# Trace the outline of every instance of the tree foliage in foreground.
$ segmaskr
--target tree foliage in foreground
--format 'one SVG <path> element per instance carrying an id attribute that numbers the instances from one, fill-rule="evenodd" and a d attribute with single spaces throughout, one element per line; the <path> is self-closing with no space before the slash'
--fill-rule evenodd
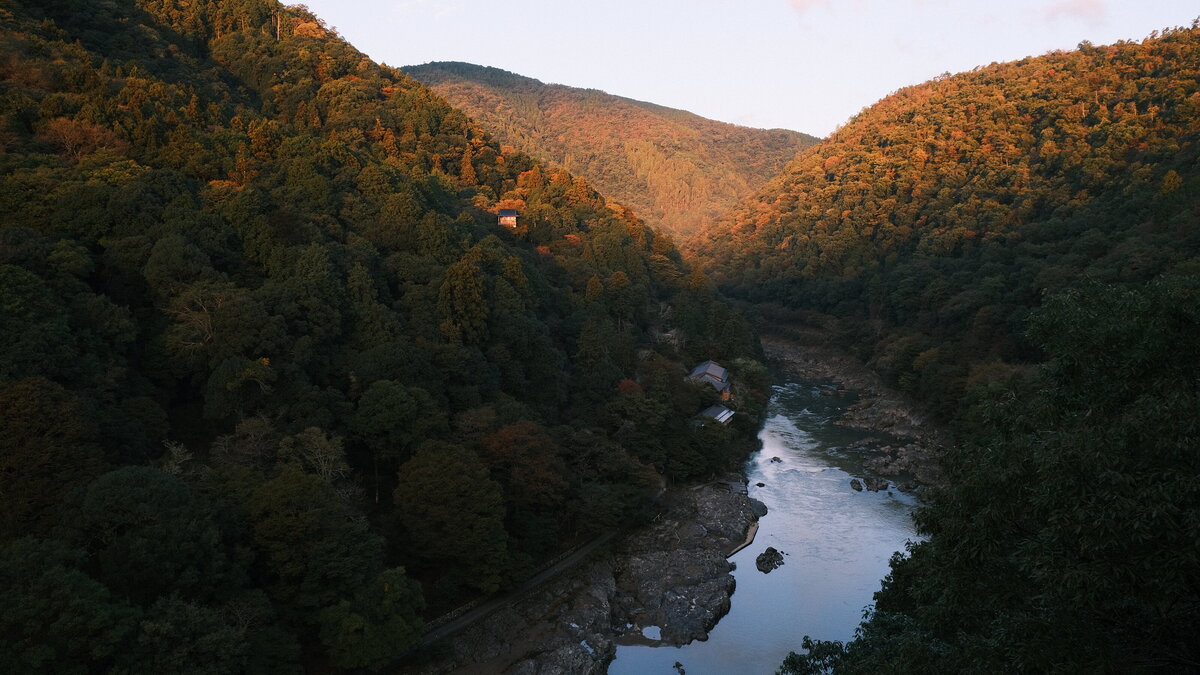
<path id="1" fill-rule="evenodd" d="M 1031 321 L 1030 336 L 1050 357 L 1031 380 L 994 387 L 973 404 L 964 423 L 964 444 L 942 457 L 946 480 L 917 516 L 919 529 L 930 538 L 895 557 L 872 611 L 849 644 L 804 641 L 808 654 L 788 656 L 781 673 L 960 672 L 1190 672 L 1200 668 L 1200 654 L 1195 637 L 1200 629 L 1200 382 L 1200 269 L 1130 286 L 1090 282 L 1050 298 Z"/>

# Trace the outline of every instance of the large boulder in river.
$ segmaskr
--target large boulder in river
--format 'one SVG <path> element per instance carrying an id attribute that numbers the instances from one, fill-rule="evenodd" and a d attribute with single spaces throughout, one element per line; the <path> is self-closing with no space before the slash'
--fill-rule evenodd
<path id="1" fill-rule="evenodd" d="M 863 485 L 861 481 L 857 478 L 853 478 L 850 482 L 850 487 L 857 492 L 861 492 L 863 489 Z"/>
<path id="2" fill-rule="evenodd" d="M 764 516 L 768 513 L 768 507 L 762 501 L 751 498 L 750 500 L 750 509 L 755 518 L 760 518 Z"/>
<path id="3" fill-rule="evenodd" d="M 867 490 L 874 492 L 885 490 L 889 487 L 889 481 L 881 478 L 873 477 L 869 477 L 864 479 L 865 486 Z"/>
<path id="4" fill-rule="evenodd" d="M 756 558 L 756 566 L 762 573 L 768 573 L 780 566 L 784 565 L 783 554 L 773 547 L 769 547 Z"/>

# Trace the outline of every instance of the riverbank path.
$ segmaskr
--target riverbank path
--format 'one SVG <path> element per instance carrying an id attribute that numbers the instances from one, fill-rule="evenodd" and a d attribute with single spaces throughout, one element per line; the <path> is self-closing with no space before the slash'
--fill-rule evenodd
<path id="1" fill-rule="evenodd" d="M 510 591 L 484 602 L 460 616 L 432 629 L 425 634 L 421 641 L 420 645 L 429 645 L 446 638 L 482 619 L 496 610 L 505 606 L 559 574 L 585 560 L 598 549 L 611 541 L 621 531 L 613 530 L 598 536 L 561 560 L 538 573 Z"/>

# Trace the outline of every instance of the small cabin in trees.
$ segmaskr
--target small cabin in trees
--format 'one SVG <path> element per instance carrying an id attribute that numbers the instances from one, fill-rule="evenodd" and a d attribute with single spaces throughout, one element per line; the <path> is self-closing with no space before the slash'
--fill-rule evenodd
<path id="1" fill-rule="evenodd" d="M 695 382 L 707 383 L 715 389 L 720 395 L 722 400 L 729 400 L 732 396 L 730 379 L 727 369 L 710 360 L 700 364 L 693 369 L 688 377 Z"/>
<path id="2" fill-rule="evenodd" d="M 518 211 L 511 209 L 500 209 L 498 215 L 498 224 L 511 229 L 517 228 Z"/>
<path id="3" fill-rule="evenodd" d="M 699 413 L 700 417 L 713 420 L 721 424 L 725 425 L 729 424 L 735 414 L 733 410 L 721 405 L 714 405 L 705 409 Z"/>

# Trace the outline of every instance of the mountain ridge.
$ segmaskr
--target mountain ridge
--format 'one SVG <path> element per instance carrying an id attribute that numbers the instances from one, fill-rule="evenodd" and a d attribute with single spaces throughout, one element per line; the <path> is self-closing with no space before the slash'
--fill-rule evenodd
<path id="1" fill-rule="evenodd" d="M 502 143 L 518 147 L 587 178 L 608 195 L 631 208 L 649 223 L 683 238 L 714 219 L 775 174 L 801 150 L 817 142 L 817 138 L 786 129 L 758 129 L 711 120 L 687 111 L 591 89 L 552 84 L 497 68 L 459 62 L 436 62 L 404 68 L 405 72 L 428 85 L 491 130 Z"/>
<path id="2" fill-rule="evenodd" d="M 973 384 L 1039 358 L 1038 349 L 1022 336 L 1025 319 L 1044 293 L 1060 292 L 1087 274 L 1105 282 L 1140 282 L 1185 263 L 1200 250 L 1200 236 L 1193 227 L 1199 190 L 1196 114 L 1198 30 L 1174 30 L 1144 41 L 1095 46 L 987 66 L 901 89 L 861 112 L 826 141 L 802 153 L 760 191 L 684 245 L 720 285 L 751 300 L 769 300 L 843 318 L 847 341 L 895 382 L 950 412 L 955 400 Z"/>

